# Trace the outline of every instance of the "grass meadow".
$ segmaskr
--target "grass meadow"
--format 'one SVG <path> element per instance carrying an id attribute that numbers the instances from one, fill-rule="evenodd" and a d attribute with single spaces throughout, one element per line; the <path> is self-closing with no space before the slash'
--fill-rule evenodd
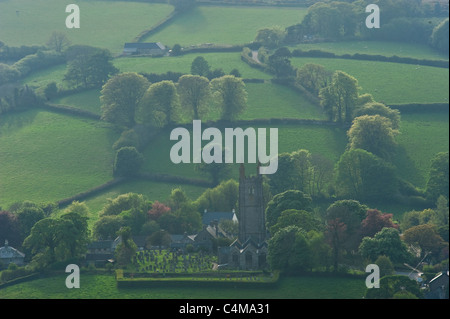
<path id="1" fill-rule="evenodd" d="M 262 7 L 245 7 L 241 6 L 235 7 L 203 6 L 199 6 L 177 17 L 167 26 L 162 30 L 151 35 L 143 40 L 143 42 L 160 42 L 170 46 L 177 44 L 184 46 L 197 45 L 209 43 L 218 44 L 242 44 L 252 42 L 255 38 L 258 30 L 263 28 L 277 26 L 286 27 L 295 24 L 300 23 L 307 12 L 307 8 L 284 8 Z"/>
<path id="2" fill-rule="evenodd" d="M 437 102 L 444 103 L 448 103 L 449 99 L 449 69 L 396 63 L 371 61 L 364 61 L 340 59 L 316 58 L 292 58 L 292 64 L 296 67 L 300 67 L 307 63 L 313 63 L 322 65 L 330 71 L 341 70 L 355 77 L 358 81 L 361 88 L 360 93 L 369 93 L 373 95 L 375 100 L 389 104 L 422 103 L 432 103 Z"/>
<path id="3" fill-rule="evenodd" d="M 440 60 L 447 60 L 449 59 L 448 55 L 441 53 L 426 45 L 411 43 L 392 42 L 382 41 L 349 41 L 347 42 L 344 41 L 340 42 L 305 43 L 294 46 L 289 46 L 290 49 L 300 49 L 304 51 L 313 50 L 320 50 L 328 52 L 332 52 L 338 55 L 359 53 L 360 54 L 381 55 L 389 57 L 392 56 L 406 57 L 419 59 Z"/>
<path id="4" fill-rule="evenodd" d="M 64 32 L 72 44 L 84 44 L 109 49 L 114 54 L 120 53 L 125 42 L 130 42 L 140 33 L 156 24 L 173 11 L 173 7 L 166 4 L 152 4 L 139 2 L 75 0 L 68 2 L 57 0 L 6 0 L 0 2 L 0 40 L 10 46 L 33 45 L 45 45 L 53 31 Z M 69 3 L 76 4 L 80 7 L 80 29 L 67 29 L 65 23 L 66 17 L 70 14 L 65 12 L 65 8 Z"/>
<path id="5" fill-rule="evenodd" d="M 31 110 L 26 112 L 7 114 L 0 119 L 0 180 L 0 206 L 5 208 L 16 201 L 30 200 L 37 202 L 56 201 L 76 194 L 109 181 L 112 177 L 112 167 L 114 156 L 111 146 L 119 136 L 107 124 L 89 120 L 37 110 Z"/>
<path id="6" fill-rule="evenodd" d="M 401 177 L 421 188 L 425 188 L 430 166 L 430 162 L 436 153 L 441 152 L 449 151 L 449 113 L 429 113 L 403 114 L 400 130 L 401 134 L 397 138 L 399 146 L 394 162 Z"/>
<path id="7" fill-rule="evenodd" d="M 0 298 L 17 299 L 248 299 L 250 295 L 252 299 L 360 299 L 364 296 L 366 289 L 364 278 L 322 277 L 318 276 L 308 277 L 281 277 L 277 287 L 264 289 L 258 288 L 235 289 L 222 287 L 218 289 L 212 286 L 211 288 L 161 287 L 157 289 L 139 288 L 118 288 L 113 275 L 95 275 L 80 273 L 80 289 L 67 289 L 65 285 L 66 275 L 60 275 L 52 277 L 38 279 L 5 288 L 0 290 Z"/>

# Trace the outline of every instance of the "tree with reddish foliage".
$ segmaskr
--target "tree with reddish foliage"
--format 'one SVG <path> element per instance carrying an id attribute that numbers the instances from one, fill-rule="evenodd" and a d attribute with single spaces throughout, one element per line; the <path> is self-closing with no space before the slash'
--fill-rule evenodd
<path id="1" fill-rule="evenodd" d="M 366 217 L 361 223 L 361 234 L 362 238 L 365 237 L 372 237 L 381 230 L 386 227 L 398 229 L 400 227 L 392 221 L 393 214 L 387 213 L 383 213 L 376 209 L 369 209 L 366 213 Z"/>
<path id="2" fill-rule="evenodd" d="M 326 236 L 329 243 L 332 249 L 332 255 L 334 268 L 334 272 L 337 272 L 338 268 L 338 264 L 340 255 L 339 253 L 343 248 L 347 233 L 347 226 L 345 223 L 341 222 L 339 218 L 328 220 L 327 225 Z"/>
<path id="3" fill-rule="evenodd" d="M 20 235 L 19 227 L 19 223 L 15 215 L 7 211 L 0 211 L 0 246 L 2 246 L 6 239 L 11 246 L 20 247 L 23 239 Z"/>
<path id="4" fill-rule="evenodd" d="M 162 215 L 170 212 L 171 210 L 171 208 L 158 201 L 155 201 L 152 206 L 152 208 L 148 211 L 148 215 L 151 220 L 158 220 Z"/>

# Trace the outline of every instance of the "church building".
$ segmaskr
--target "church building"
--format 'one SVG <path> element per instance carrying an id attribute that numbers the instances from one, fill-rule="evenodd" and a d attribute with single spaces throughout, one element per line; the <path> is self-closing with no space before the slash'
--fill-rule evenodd
<path id="1" fill-rule="evenodd" d="M 259 174 L 259 168 L 258 166 L 256 176 L 246 176 L 243 164 L 242 163 L 240 168 L 239 189 L 239 233 L 238 238 L 228 247 L 219 247 L 219 264 L 233 269 L 252 270 L 262 269 L 266 266 L 267 248 L 267 241 L 268 237 L 265 225 L 265 212 L 262 181 L 262 175 Z"/>

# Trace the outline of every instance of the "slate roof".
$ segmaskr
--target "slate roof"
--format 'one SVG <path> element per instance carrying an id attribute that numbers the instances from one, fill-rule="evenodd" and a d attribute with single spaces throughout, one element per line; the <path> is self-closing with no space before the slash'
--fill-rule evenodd
<path id="1" fill-rule="evenodd" d="M 8 241 L 6 239 L 5 241 L 5 246 L 1 247 L 0 248 L 0 258 L 24 258 L 25 256 L 26 255 L 16 249 L 8 245 Z"/>
<path id="2" fill-rule="evenodd" d="M 202 217 L 202 221 L 203 225 L 210 225 L 213 221 L 217 221 L 219 222 L 222 220 L 231 220 L 238 221 L 234 212 L 205 212 Z"/>
<path id="3" fill-rule="evenodd" d="M 141 49 L 156 50 L 160 49 L 161 50 L 165 50 L 165 46 L 161 43 L 160 42 L 154 43 L 155 42 L 151 43 L 125 43 L 124 48 L 125 49 Z"/>

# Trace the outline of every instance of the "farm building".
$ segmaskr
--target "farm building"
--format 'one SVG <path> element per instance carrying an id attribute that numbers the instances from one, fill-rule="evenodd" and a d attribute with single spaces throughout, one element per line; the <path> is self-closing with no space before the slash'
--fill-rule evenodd
<path id="1" fill-rule="evenodd" d="M 162 43 L 158 42 L 156 43 L 125 43 L 123 51 L 123 55 L 161 55 L 165 53 L 166 49 L 166 48 Z"/>
<path id="2" fill-rule="evenodd" d="M 8 265 L 11 263 L 13 263 L 21 267 L 24 263 L 25 254 L 24 254 L 16 249 L 8 245 L 8 240 L 5 240 L 5 245 L 2 247 L 0 247 L 0 263 L 4 265 Z"/>

